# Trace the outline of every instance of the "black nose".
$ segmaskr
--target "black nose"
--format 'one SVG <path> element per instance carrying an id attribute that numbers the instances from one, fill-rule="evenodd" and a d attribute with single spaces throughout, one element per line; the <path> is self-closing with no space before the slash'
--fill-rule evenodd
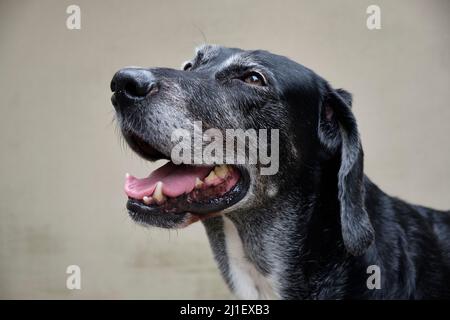
<path id="1" fill-rule="evenodd" d="M 150 94 L 155 94 L 158 90 L 157 82 L 151 72 L 145 69 L 131 68 L 125 68 L 118 71 L 114 76 L 111 82 L 110 86 L 112 91 L 116 93 L 123 93 L 128 96 L 134 98 L 141 98 L 145 97 Z"/>

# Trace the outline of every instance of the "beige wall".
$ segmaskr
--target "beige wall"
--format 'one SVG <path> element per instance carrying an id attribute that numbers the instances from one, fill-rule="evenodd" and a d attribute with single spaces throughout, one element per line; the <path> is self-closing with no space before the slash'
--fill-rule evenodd
<path id="1" fill-rule="evenodd" d="M 123 175 L 127 171 L 140 176 L 147 174 L 151 166 L 120 146 L 110 102 L 109 82 L 116 69 L 128 65 L 177 67 L 192 54 L 193 47 L 204 42 L 248 48 L 260 48 L 286 55 L 314 69 L 337 87 L 343 87 L 354 93 L 354 110 L 359 121 L 366 155 L 366 172 L 382 189 L 411 201 L 443 209 L 450 209 L 450 150 L 449 146 L 450 98 L 450 1 L 440 1 L 194 1 L 1 1 L 0 6 L 0 273 L 0 298 L 231 298 L 216 269 L 202 226 L 198 224 L 182 231 L 147 230 L 132 223 L 124 210 Z M 65 267 L 76 263 L 82 267 L 82 291 L 70 291 L 65 288 Z M 66 6 L 74 3 L 80 5 L 82 12 L 82 30 L 70 31 L 65 28 Z M 382 8 L 382 30 L 370 31 L 365 27 L 366 7 L 374 2 Z"/>

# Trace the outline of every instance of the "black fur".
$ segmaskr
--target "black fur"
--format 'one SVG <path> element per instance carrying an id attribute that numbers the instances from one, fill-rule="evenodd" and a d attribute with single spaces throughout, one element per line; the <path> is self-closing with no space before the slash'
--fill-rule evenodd
<path id="1" fill-rule="evenodd" d="M 343 89 L 334 89 L 322 78 L 309 69 L 286 58 L 263 51 L 248 51 L 206 45 L 198 53 L 189 71 L 179 71 L 168 69 L 149 69 L 160 84 L 158 95 L 148 100 L 115 102 L 122 130 L 137 130 L 146 140 L 164 154 L 171 152 L 170 129 L 182 127 L 187 120 L 201 120 L 210 127 L 222 129 L 231 128 L 280 128 L 280 170 L 275 176 L 261 176 L 250 166 L 244 167 L 251 173 L 252 194 L 223 213 L 234 222 L 242 241 L 247 258 L 262 274 L 271 276 L 276 282 L 280 297 L 286 299 L 419 299 L 450 298 L 450 214 L 411 204 L 387 195 L 363 174 L 363 151 L 356 121 L 351 109 L 352 96 Z M 232 289 L 223 231 L 223 218 L 219 216 L 202 221 L 207 231 L 215 257 L 225 279 Z M 268 85 L 263 88 L 255 88 L 236 80 L 255 66 L 267 77 Z M 365 284 L 369 275 L 366 271 L 369 265 L 378 265 L 381 271 L 381 289 L 369 290 Z M 152 225 L 176 227 L 178 222 L 169 217 L 158 216 L 143 222 Z M 231 56 L 240 57 L 238 64 L 223 65 Z M 270 187 L 278 190 L 273 197 L 266 194 Z M 165 219 L 163 224 L 154 219 Z"/>

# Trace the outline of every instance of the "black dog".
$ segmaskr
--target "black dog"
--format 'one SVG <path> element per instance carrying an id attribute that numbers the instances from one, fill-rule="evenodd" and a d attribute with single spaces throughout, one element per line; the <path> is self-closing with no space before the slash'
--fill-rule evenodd
<path id="1" fill-rule="evenodd" d="M 260 175 L 261 163 L 253 164 L 211 166 L 168 163 L 144 180 L 128 176 L 125 188 L 129 198 L 127 207 L 132 218 L 141 224 L 170 228 L 183 227 L 200 219 L 204 223 L 216 260 L 224 278 L 233 292 L 241 298 L 327 299 L 413 299 L 450 298 L 450 214 L 411 204 L 386 195 L 363 174 L 363 152 L 355 118 L 351 110 L 352 98 L 345 90 L 332 88 L 326 81 L 312 71 L 286 58 L 263 51 L 251 51 L 213 46 L 204 46 L 197 50 L 196 58 L 185 64 L 183 70 L 126 68 L 117 72 L 112 81 L 113 101 L 122 133 L 131 148 L 147 160 L 168 159 L 177 142 L 170 138 L 175 129 L 197 130 L 195 121 L 202 121 L 204 128 L 216 128 L 223 132 L 227 129 L 279 129 L 279 170 L 275 175 Z M 271 143 L 271 151 L 278 146 Z M 373 279 L 375 288 L 369 285 Z"/>

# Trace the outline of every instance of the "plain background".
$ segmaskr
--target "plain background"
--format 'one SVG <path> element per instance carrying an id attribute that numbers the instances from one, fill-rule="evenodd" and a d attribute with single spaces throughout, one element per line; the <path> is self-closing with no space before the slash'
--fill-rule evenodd
<path id="1" fill-rule="evenodd" d="M 125 171 L 141 177 L 147 175 L 152 165 L 142 160 L 121 145 L 113 118 L 109 87 L 110 79 L 117 69 L 128 65 L 177 67 L 192 56 L 194 47 L 204 42 L 253 49 L 261 48 L 287 56 L 313 69 L 337 87 L 345 88 L 354 94 L 354 111 L 358 119 L 364 147 L 366 172 L 383 190 L 413 202 L 441 209 L 450 209 L 450 104 L 450 1 L 272 1 L 181 1 L 2 1 L 0 5 L 0 285 L 0 298 L 232 298 L 214 263 L 203 227 L 200 223 L 179 231 L 145 229 L 132 223 L 126 214 L 123 184 Z M 72 264 L 80 265 L 82 272 L 82 290 L 66 290 L 66 267 Z M 382 30 L 371 31 L 366 28 L 366 7 L 375 3 L 381 7 Z M 67 30 L 66 25 L 66 9 L 71 3 L 81 6 L 81 30 Z"/>

